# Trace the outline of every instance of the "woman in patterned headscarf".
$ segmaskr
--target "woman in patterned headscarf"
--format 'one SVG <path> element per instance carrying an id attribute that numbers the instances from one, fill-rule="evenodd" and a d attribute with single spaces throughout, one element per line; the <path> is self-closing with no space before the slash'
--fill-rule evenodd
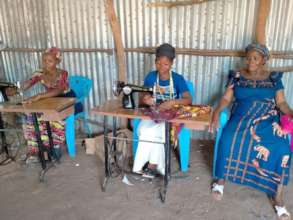
<path id="1" fill-rule="evenodd" d="M 68 72 L 64 70 L 57 68 L 57 66 L 61 61 L 61 50 L 55 47 L 53 47 L 46 50 L 42 55 L 42 69 L 35 71 L 29 80 L 28 80 L 23 83 L 23 90 L 26 90 L 38 83 L 41 83 L 44 87 L 46 91 L 42 93 L 39 93 L 25 100 L 24 103 L 30 103 L 35 102 L 39 100 L 51 97 L 61 96 L 68 97 L 75 97 L 74 93 L 69 87 L 68 76 Z M 27 141 L 28 149 L 28 161 L 37 159 L 36 155 L 38 151 L 37 145 L 32 118 L 29 114 L 27 117 L 27 123 L 25 127 L 25 137 Z M 56 152 L 56 156 L 60 157 L 61 153 L 61 148 L 64 144 L 65 139 L 64 126 L 64 121 L 51 121 L 50 124 L 51 126 L 54 148 Z M 46 126 L 45 122 L 39 119 L 41 135 L 41 137 L 44 143 L 45 147 L 49 147 L 49 139 L 47 135 Z M 80 105 L 75 108 L 76 111 L 80 111 L 82 107 Z"/>
<path id="2" fill-rule="evenodd" d="M 267 193 L 272 199 L 276 211 L 279 219 L 289 219 L 290 215 L 284 205 L 282 198 L 283 190 L 284 186 L 288 184 L 291 156 L 288 138 L 279 125 L 279 112 L 293 116 L 293 112 L 288 105 L 285 99 L 282 81 L 282 73 L 278 72 L 269 72 L 265 66 L 266 62 L 269 58 L 269 51 L 265 45 L 257 44 L 251 44 L 246 47 L 246 69 L 238 71 L 230 71 L 229 78 L 225 92 L 218 106 L 213 113 L 211 127 L 217 127 L 218 121 L 219 113 L 233 101 L 233 105 L 230 118 L 223 130 L 220 140 L 216 166 L 216 174 L 217 180 L 212 187 L 212 192 L 215 199 L 219 200 L 223 197 L 224 184 L 227 180 L 232 182 L 249 186 Z"/>

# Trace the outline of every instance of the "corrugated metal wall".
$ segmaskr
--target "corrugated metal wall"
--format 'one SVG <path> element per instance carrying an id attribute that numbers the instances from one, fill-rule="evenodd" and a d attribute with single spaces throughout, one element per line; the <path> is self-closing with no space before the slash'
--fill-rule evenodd
<path id="1" fill-rule="evenodd" d="M 91 48 L 111 49 L 107 52 L 68 52 L 63 54 L 63 60 L 61 67 L 66 69 L 71 74 L 79 74 L 88 76 L 94 80 L 94 87 L 87 102 L 88 109 L 108 99 L 112 98 L 111 87 L 113 80 L 117 79 L 117 65 L 115 55 L 111 52 L 114 46 L 112 34 L 105 12 L 105 4 L 103 0 L 0 0 L 0 37 L 9 48 L 31 48 L 40 49 L 55 46 L 65 49 L 70 48 L 93 49 Z M 164 42 L 168 42 L 179 48 L 212 49 L 242 49 L 253 39 L 254 33 L 255 15 L 258 4 L 258 0 L 217 0 L 205 3 L 187 6 L 168 8 L 147 7 L 148 3 L 155 2 L 155 0 L 114 0 L 117 15 L 121 24 L 123 43 L 126 48 L 153 47 Z M 240 67 L 242 62 L 241 58 L 225 57 L 208 57 L 185 55 L 178 55 L 175 61 L 174 68 L 188 79 L 194 81 L 196 88 L 197 103 L 215 104 L 223 90 L 228 70 Z M 267 28 L 267 38 L 269 47 L 274 50 L 283 51 L 293 51 L 293 13 L 293 0 L 272 0 L 272 6 Z M 1 53 L 5 76 L 9 81 L 22 80 L 26 78 L 36 69 L 40 66 L 40 52 L 22 52 L 6 51 Z M 154 67 L 154 56 L 146 53 L 128 52 L 126 56 L 127 70 L 127 79 L 133 83 L 141 84 L 146 73 Z M 285 91 L 289 104 L 293 105 L 293 73 L 286 73 L 284 77 Z M 273 60 L 270 65 L 276 67 L 293 65 L 293 60 Z"/>

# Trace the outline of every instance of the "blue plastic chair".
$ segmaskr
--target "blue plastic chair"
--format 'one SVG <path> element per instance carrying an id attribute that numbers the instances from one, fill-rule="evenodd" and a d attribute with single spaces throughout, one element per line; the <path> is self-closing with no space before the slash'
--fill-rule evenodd
<path id="1" fill-rule="evenodd" d="M 66 141 L 68 153 L 70 157 L 75 157 L 76 153 L 75 142 L 75 128 L 74 123 L 76 119 L 82 119 L 87 134 L 90 135 L 92 134 L 91 130 L 87 122 L 86 121 L 87 117 L 87 113 L 84 111 L 81 112 L 75 115 L 73 114 L 69 116 L 65 119 L 66 124 L 65 129 Z M 76 103 L 80 102 L 83 103 L 84 99 L 88 96 L 93 84 L 92 80 L 82 76 L 70 76 L 69 79 L 69 87 L 75 92 L 76 96 Z"/>
<path id="2" fill-rule="evenodd" d="M 213 170 L 212 172 L 213 178 L 217 178 L 215 173 L 216 171 L 216 167 L 217 159 L 218 149 L 219 141 L 221 137 L 223 129 L 225 126 L 229 118 L 229 111 L 226 107 L 225 109 L 223 109 L 219 116 L 219 127 L 217 132 L 216 137 L 214 148 L 213 165 Z M 289 141 L 290 141 L 292 137 L 289 134 Z"/>
<path id="3" fill-rule="evenodd" d="M 187 128 L 183 127 L 180 131 L 178 135 L 179 147 L 180 163 L 181 171 L 183 172 L 187 172 L 188 168 L 189 160 L 190 144 L 191 130 Z M 133 130 L 133 140 L 138 140 L 138 133 L 137 131 L 140 121 L 141 120 L 137 118 L 132 120 Z M 186 81 L 188 88 L 189 91 L 192 97 L 192 102 L 194 105 L 195 101 L 195 91 L 193 83 L 190 81 Z M 133 156 L 135 157 L 138 144 L 138 141 L 133 141 L 132 148 Z"/>

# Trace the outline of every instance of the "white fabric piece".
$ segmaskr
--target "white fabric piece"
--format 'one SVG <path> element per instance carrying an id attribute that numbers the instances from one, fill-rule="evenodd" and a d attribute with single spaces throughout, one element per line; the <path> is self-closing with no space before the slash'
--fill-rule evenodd
<path id="1" fill-rule="evenodd" d="M 133 172 L 140 172 L 145 164 L 147 162 L 157 165 L 157 171 L 164 175 L 165 171 L 165 153 L 164 149 L 165 135 L 165 123 L 156 123 L 150 120 L 142 120 L 139 125 L 138 130 L 138 137 L 139 141 L 134 162 L 133 168 Z M 157 143 L 145 142 L 146 141 L 160 142 L 162 143 Z"/>

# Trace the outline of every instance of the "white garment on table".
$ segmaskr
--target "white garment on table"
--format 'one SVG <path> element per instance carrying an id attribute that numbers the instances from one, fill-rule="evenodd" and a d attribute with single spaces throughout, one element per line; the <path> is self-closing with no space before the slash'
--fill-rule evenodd
<path id="1" fill-rule="evenodd" d="M 142 171 L 142 169 L 146 162 L 157 165 L 157 169 L 160 173 L 164 175 L 165 171 L 165 153 L 164 149 L 165 137 L 165 123 L 156 123 L 150 120 L 142 120 L 139 125 L 138 130 L 138 137 L 139 141 L 134 161 L 133 172 L 138 172 Z M 146 141 L 160 142 L 162 143 L 157 143 L 145 142 Z"/>

